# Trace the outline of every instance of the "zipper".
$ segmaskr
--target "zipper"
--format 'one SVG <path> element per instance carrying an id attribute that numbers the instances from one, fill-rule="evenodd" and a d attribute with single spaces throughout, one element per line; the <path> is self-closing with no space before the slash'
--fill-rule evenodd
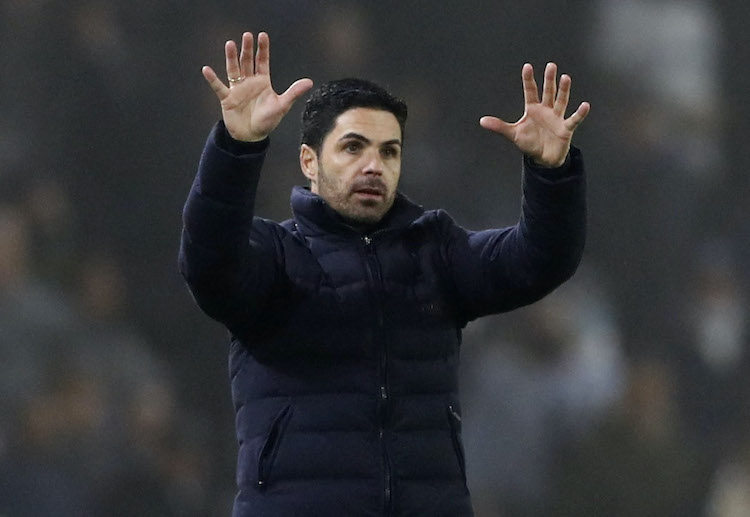
<path id="1" fill-rule="evenodd" d="M 287 404 L 279 413 L 275 418 L 268 433 L 266 440 L 260 452 L 258 460 L 258 475 L 257 482 L 259 490 L 264 490 L 267 486 L 273 464 L 283 432 L 291 410 L 291 404 Z"/>
<path id="2" fill-rule="evenodd" d="M 466 482 L 466 475 L 465 458 L 460 438 L 461 415 L 455 410 L 453 405 L 448 405 L 448 416 L 451 429 L 451 436 L 454 448 L 458 461 L 460 470 L 465 484 Z"/>
<path id="3" fill-rule="evenodd" d="M 366 266 L 370 282 L 375 294 L 376 304 L 376 325 L 378 341 L 382 343 L 380 358 L 380 379 L 378 409 L 378 416 L 379 424 L 378 435 L 381 445 L 384 469 L 384 515 L 389 516 L 391 512 L 392 498 L 392 475 L 390 461 L 385 439 L 389 412 L 390 400 L 388 382 L 388 345 L 385 333 L 383 302 L 383 284 L 382 273 L 374 246 L 372 235 L 364 235 L 362 239 L 366 253 Z"/>

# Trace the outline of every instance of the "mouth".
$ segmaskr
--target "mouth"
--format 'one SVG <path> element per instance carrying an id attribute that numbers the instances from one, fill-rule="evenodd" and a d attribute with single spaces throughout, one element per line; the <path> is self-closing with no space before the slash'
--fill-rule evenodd
<path id="1" fill-rule="evenodd" d="M 366 188 L 364 189 L 358 189 L 354 191 L 354 194 L 361 198 L 370 199 L 380 199 L 384 197 L 383 192 L 377 189 L 372 189 Z"/>
<path id="2" fill-rule="evenodd" d="M 370 185 L 366 186 L 356 187 L 353 191 L 354 195 L 361 199 L 372 200 L 380 200 L 385 198 L 385 188 L 377 185 Z"/>

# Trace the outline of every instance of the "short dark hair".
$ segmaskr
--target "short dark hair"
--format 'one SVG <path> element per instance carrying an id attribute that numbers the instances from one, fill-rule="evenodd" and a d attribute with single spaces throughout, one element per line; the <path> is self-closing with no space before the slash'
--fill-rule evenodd
<path id="1" fill-rule="evenodd" d="M 323 141 L 328 133 L 332 130 L 339 115 L 352 108 L 373 108 L 390 112 L 395 116 L 400 126 L 402 142 L 408 111 L 405 102 L 395 97 L 381 86 L 366 80 L 354 78 L 346 78 L 328 82 L 314 90 L 306 102 L 302 118 L 301 144 L 306 144 L 312 148 L 319 154 Z"/>

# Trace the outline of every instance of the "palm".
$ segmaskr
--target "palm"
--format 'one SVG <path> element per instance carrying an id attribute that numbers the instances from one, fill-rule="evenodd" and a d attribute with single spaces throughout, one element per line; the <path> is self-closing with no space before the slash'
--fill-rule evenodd
<path id="1" fill-rule="evenodd" d="M 279 123 L 285 111 L 267 76 L 246 77 L 240 84 L 232 87 L 228 96 L 221 101 L 221 105 L 224 122 L 227 128 L 236 128 L 236 132 L 241 133 L 245 131 L 259 135 L 269 134 Z"/>
<path id="2" fill-rule="evenodd" d="M 565 127 L 561 118 L 556 116 L 552 111 L 539 104 L 534 104 L 527 107 L 526 111 L 522 117 L 516 124 L 513 142 L 523 153 L 533 157 L 540 163 L 553 163 L 561 156 L 565 157 L 568 151 L 573 132 Z"/>
<path id="3" fill-rule="evenodd" d="M 216 93 L 220 101 L 224 123 L 230 135 L 237 140 L 250 141 L 261 141 L 276 128 L 295 100 L 312 86 L 311 79 L 301 79 L 292 84 L 283 94 L 279 95 L 273 89 L 270 78 L 269 55 L 270 42 L 267 34 L 261 32 L 258 37 L 258 54 L 253 57 L 253 34 L 244 33 L 242 43 L 242 49 L 239 59 L 234 41 L 227 42 L 225 49 L 227 76 L 230 80 L 229 88 L 224 84 L 210 67 L 203 67 L 204 76 Z"/>
<path id="4" fill-rule="evenodd" d="M 525 154 L 531 157 L 536 163 L 548 167 L 555 167 L 561 165 L 567 156 L 574 131 L 590 110 L 588 103 L 582 103 L 576 111 L 567 119 L 563 118 L 568 104 L 571 82 L 569 76 L 562 75 L 559 89 L 556 93 L 556 66 L 550 62 L 545 71 L 545 78 L 541 102 L 531 65 L 524 65 L 522 73 L 525 102 L 525 113 L 516 123 L 511 124 L 495 117 L 484 117 L 480 120 L 481 126 L 504 135 Z"/>

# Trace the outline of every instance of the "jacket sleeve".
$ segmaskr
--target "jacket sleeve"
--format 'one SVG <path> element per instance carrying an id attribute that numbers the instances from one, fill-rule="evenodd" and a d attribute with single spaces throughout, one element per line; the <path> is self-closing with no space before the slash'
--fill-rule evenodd
<path id="1" fill-rule="evenodd" d="M 443 238 L 442 254 L 448 271 L 448 279 L 455 296 L 455 306 L 464 323 L 483 315 L 507 311 L 539 300 L 573 275 L 582 257 L 586 230 L 585 178 L 582 156 L 579 150 L 573 147 L 564 165 L 557 169 L 543 169 L 534 166 L 528 158 L 524 157 L 522 211 L 518 224 L 508 228 L 479 231 L 469 231 L 460 227 L 445 213 L 440 214 Z"/>
<path id="2" fill-rule="evenodd" d="M 179 268 L 200 308 L 211 317 L 223 323 L 235 334 L 240 334 L 259 317 L 258 312 L 278 284 L 280 251 L 274 225 L 253 217 L 257 187 L 269 140 L 256 143 L 242 143 L 234 141 L 227 134 L 222 121 L 211 130 L 200 161 L 199 168 L 183 210 L 183 227 L 178 262 Z"/>

